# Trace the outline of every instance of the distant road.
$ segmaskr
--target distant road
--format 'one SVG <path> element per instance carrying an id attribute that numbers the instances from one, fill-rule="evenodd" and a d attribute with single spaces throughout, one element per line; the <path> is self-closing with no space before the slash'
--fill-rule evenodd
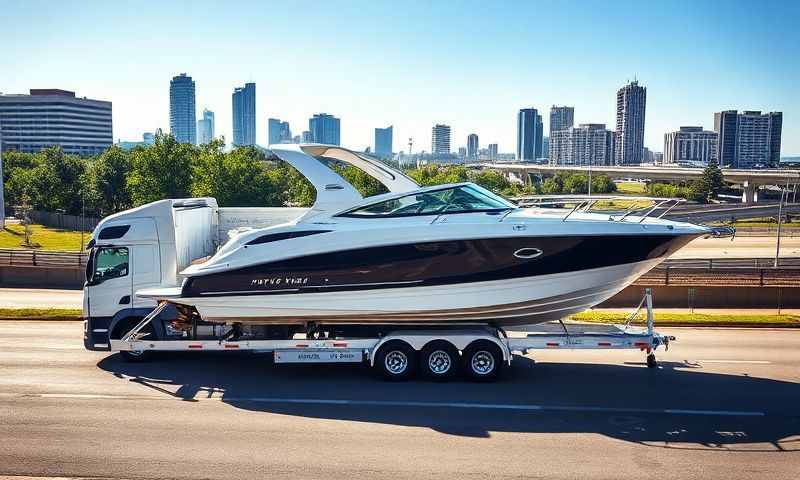
<path id="1" fill-rule="evenodd" d="M 506 378 L 495 384 L 413 382 L 398 384 L 375 380 L 367 369 L 349 366 L 272 366 L 263 355 L 172 355 L 147 364 L 124 364 L 116 354 L 83 351 L 80 322 L 0 322 L 0 475 L 154 479 L 331 478 L 455 478 L 459 479 L 518 478 L 711 479 L 796 478 L 800 461 L 800 330 L 763 330 L 665 329 L 679 338 L 667 352 L 658 352 L 663 367 L 654 371 L 643 366 L 644 355 L 637 351 L 584 352 L 542 351 L 518 358 Z"/>
<path id="2" fill-rule="evenodd" d="M 737 236 L 733 239 L 699 239 L 695 240 L 671 257 L 676 259 L 693 258 L 763 258 L 774 257 L 776 246 L 776 236 L 764 237 Z M 781 256 L 790 257 L 800 257 L 800 236 L 781 238 Z"/>
<path id="3" fill-rule="evenodd" d="M 82 304 L 83 294 L 82 290 L 37 289 L 21 288 L 0 288 L 0 308 L 81 308 Z"/>

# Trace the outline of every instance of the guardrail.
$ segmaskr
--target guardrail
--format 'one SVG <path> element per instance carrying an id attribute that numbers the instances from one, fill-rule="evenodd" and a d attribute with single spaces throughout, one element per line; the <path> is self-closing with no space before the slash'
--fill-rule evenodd
<path id="1" fill-rule="evenodd" d="M 800 287 L 800 258 L 790 258 L 780 259 L 778 268 L 774 268 L 774 258 L 753 258 L 751 259 L 679 259 L 667 260 L 638 279 L 634 284 L 640 286 L 723 287 Z"/>
<path id="2" fill-rule="evenodd" d="M 88 257 L 88 253 L 74 252 L 53 252 L 32 250 L 14 249 L 0 249 L 0 266 L 19 266 L 42 267 L 56 267 L 80 269 L 85 267 Z"/>

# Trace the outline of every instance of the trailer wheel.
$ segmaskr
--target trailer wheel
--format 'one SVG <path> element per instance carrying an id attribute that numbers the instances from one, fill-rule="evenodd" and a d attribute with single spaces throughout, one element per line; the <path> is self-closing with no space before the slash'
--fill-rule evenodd
<path id="1" fill-rule="evenodd" d="M 651 353 L 647 355 L 646 359 L 646 363 L 648 368 L 656 368 L 658 367 L 658 363 L 655 354 Z"/>
<path id="2" fill-rule="evenodd" d="M 417 364 L 417 352 L 409 345 L 405 342 L 398 340 L 393 340 L 380 347 L 375 357 L 374 368 L 386 379 L 392 381 L 402 381 L 407 380 L 412 377 L 415 372 Z"/>
<path id="3" fill-rule="evenodd" d="M 420 364 L 422 372 L 427 378 L 437 381 L 444 381 L 452 379 L 458 372 L 460 360 L 458 351 L 453 345 L 446 341 L 442 340 L 429 342 L 422 350 L 420 356 Z"/>
<path id="4" fill-rule="evenodd" d="M 153 351 L 120 351 L 119 353 L 124 361 L 131 363 L 141 363 L 149 361 L 153 358 Z"/>
<path id="5" fill-rule="evenodd" d="M 465 349 L 462 358 L 464 372 L 469 379 L 474 381 L 487 382 L 496 380 L 503 366 L 503 356 L 501 350 L 493 343 L 479 340 L 472 343 Z"/>

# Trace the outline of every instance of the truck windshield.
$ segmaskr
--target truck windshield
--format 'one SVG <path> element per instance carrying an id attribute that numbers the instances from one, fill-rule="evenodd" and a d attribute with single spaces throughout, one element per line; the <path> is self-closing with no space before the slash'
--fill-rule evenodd
<path id="1" fill-rule="evenodd" d="M 91 277 L 88 279 L 90 284 L 96 285 L 110 279 L 115 278 L 123 277 L 128 275 L 129 265 L 128 260 L 129 256 L 127 247 L 100 247 L 92 257 L 92 262 L 93 268 L 91 272 Z"/>

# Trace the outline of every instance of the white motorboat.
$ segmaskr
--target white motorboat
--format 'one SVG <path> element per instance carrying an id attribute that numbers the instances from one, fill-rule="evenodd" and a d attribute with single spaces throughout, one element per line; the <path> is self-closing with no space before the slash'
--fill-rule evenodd
<path id="1" fill-rule="evenodd" d="M 140 290 L 136 295 L 172 303 L 208 322 L 278 325 L 339 324 L 440 324 L 477 323 L 504 326 L 532 324 L 558 319 L 591 307 L 613 296 L 694 238 L 714 232 L 707 227 L 655 218 L 651 211 L 597 211 L 597 198 L 573 202 L 573 208 L 553 208 L 554 202 L 524 209 L 475 184 L 463 183 L 420 188 L 412 179 L 372 158 L 333 145 L 278 145 L 269 147 L 269 154 L 289 163 L 313 183 L 317 193 L 315 205 L 293 222 L 237 234 L 204 263 L 190 266 L 180 273 L 185 279 L 181 287 Z M 365 198 L 328 165 L 331 159 L 356 166 L 385 185 L 389 193 Z"/>

